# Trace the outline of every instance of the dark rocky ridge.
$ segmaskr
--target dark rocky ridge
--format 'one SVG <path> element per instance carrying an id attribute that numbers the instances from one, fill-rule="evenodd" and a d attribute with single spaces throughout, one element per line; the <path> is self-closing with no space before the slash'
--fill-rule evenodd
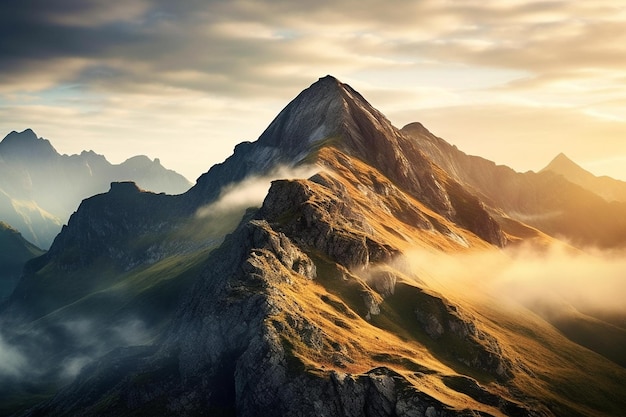
<path id="1" fill-rule="evenodd" d="M 101 270 L 102 274 L 121 274 L 139 265 L 152 264 L 172 252 L 163 247 L 162 235 L 171 229 L 172 196 L 142 191 L 133 182 L 111 183 L 110 192 L 85 199 L 56 238 L 49 251 L 42 256 L 26 264 L 21 278 L 4 307 L 4 317 L 23 320 L 35 320 L 63 306 L 79 299 L 106 284 L 106 280 L 93 271 L 94 267 Z M 50 287 L 45 278 L 55 271 L 59 278 L 56 286 Z M 66 276 L 74 276 L 82 271 L 85 276 L 76 282 L 67 282 Z M 48 272 L 43 277 L 39 272 L 45 268 Z"/>
<path id="2" fill-rule="evenodd" d="M 11 294 L 21 275 L 25 263 L 32 258 L 42 255 L 45 252 L 24 239 L 22 235 L 17 231 L 4 223 L 0 221 L 0 302 Z"/>
<path id="3" fill-rule="evenodd" d="M 27 129 L 22 132 L 11 131 L 0 143 L 0 153 L 4 160 L 17 159 L 48 159 L 53 157 L 58 154 L 49 140 L 38 138 L 33 129 Z"/>
<path id="4" fill-rule="evenodd" d="M 106 255 L 108 259 L 116 263 L 119 268 L 129 269 L 138 264 L 149 262 L 150 246 L 134 246 L 133 250 L 129 250 L 128 237 L 138 238 L 149 235 L 155 237 L 171 227 L 170 218 L 172 198 L 166 195 L 143 191 L 133 182 L 113 182 L 108 193 L 94 196 L 83 201 L 77 211 L 55 240 L 47 255 L 48 259 L 57 261 L 57 265 L 62 269 L 77 269 L 89 265 L 99 256 Z M 67 252 L 75 252 L 76 256 L 68 257 Z"/>

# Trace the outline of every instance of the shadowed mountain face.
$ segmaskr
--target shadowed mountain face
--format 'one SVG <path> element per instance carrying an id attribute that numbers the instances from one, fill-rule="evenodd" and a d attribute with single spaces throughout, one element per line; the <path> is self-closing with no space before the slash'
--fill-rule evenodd
<path id="1" fill-rule="evenodd" d="M 151 161 L 146 156 L 136 156 L 118 165 L 112 165 L 102 156 L 91 151 L 69 156 L 58 154 L 49 141 L 38 137 L 32 130 L 28 129 L 20 133 L 11 131 L 0 143 L 0 218 L 22 232 L 30 240 L 44 248 L 49 247 L 53 239 L 83 198 L 106 191 L 112 181 L 133 180 L 145 189 L 177 195 L 187 190 L 191 184 L 182 176 L 161 166 L 158 160 Z"/>
<path id="2" fill-rule="evenodd" d="M 23 414 L 31 416 L 94 415 L 387 416 L 487 416 L 618 415 L 625 405 L 622 393 L 626 370 L 567 339 L 547 322 L 520 305 L 513 308 L 491 293 L 488 278 L 465 268 L 454 282 L 431 270 L 436 265 L 447 271 L 453 257 L 492 256 L 500 262 L 507 241 L 524 239 L 525 234 L 505 233 L 486 203 L 488 195 L 466 184 L 463 169 L 449 170 L 420 143 L 396 128 L 353 89 L 328 75 L 301 93 L 280 113 L 256 142 L 237 145 L 232 156 L 200 177 L 194 187 L 178 197 L 144 192 L 131 183 L 113 183 L 108 193 L 85 199 L 44 256 L 29 262 L 17 289 L 0 311 L 2 347 L 21 356 L 20 365 L 0 373 L 1 398 L 9 410 L 24 410 L 33 404 L 33 393 L 43 396 L 53 390 L 53 396 Z M 259 186 L 263 191 L 263 201 L 248 198 Z M 517 231 L 541 233 L 517 221 Z M 38 377 L 39 386 L 23 382 Z"/>
<path id="3" fill-rule="evenodd" d="M 9 296 L 13 290 L 21 274 L 24 264 L 29 260 L 43 254 L 43 251 L 24 239 L 21 234 L 4 223 L 0 222 L 0 301 Z"/>

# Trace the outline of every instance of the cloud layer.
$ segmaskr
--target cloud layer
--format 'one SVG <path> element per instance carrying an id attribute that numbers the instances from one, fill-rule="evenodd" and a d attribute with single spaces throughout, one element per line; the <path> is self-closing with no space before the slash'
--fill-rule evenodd
<path id="1" fill-rule="evenodd" d="M 501 251 L 487 251 L 462 254 L 449 254 L 419 250 L 409 253 L 402 261 L 402 265 L 408 264 L 417 277 L 437 289 L 466 299 L 488 295 L 506 304 L 532 306 L 538 303 L 551 305 L 561 308 L 566 304 L 585 312 L 613 313 L 626 317 L 626 306 L 623 301 L 623 296 L 626 292 L 626 260 L 622 253 L 603 252 L 590 249 L 584 253 L 565 246 L 555 246 L 538 249 L 531 246 L 518 246 Z"/>
<path id="2" fill-rule="evenodd" d="M 297 167 L 280 166 L 267 175 L 261 176 L 252 176 L 225 188 L 216 201 L 199 208 L 196 212 L 196 217 L 204 223 L 202 227 L 219 235 L 227 233 L 233 230 L 241 220 L 247 208 L 257 208 L 261 206 L 269 190 L 272 181 L 280 179 L 307 179 L 320 171 L 321 167 L 304 165 Z"/>
<path id="3" fill-rule="evenodd" d="M 115 160 L 134 153 L 154 152 L 166 164 L 193 178 L 225 158 L 237 141 L 255 139 L 285 103 L 317 78 L 330 72 L 359 90 L 398 125 L 420 119 L 437 134 L 462 147 L 466 144 L 479 143 L 469 151 L 491 148 L 491 157 L 519 168 L 539 168 L 552 158 L 555 147 L 599 171 L 617 165 L 607 162 L 607 155 L 626 154 L 625 145 L 613 143 L 626 134 L 626 7 L 610 0 L 592 2 L 553 1 L 189 1 L 178 4 L 161 0 L 133 0 L 120 4 L 100 1 L 5 1 L 0 5 L 0 36 L 11 41 L 0 44 L 0 129 L 6 132 L 31 127 L 54 142 L 58 149 L 76 152 L 91 147 Z M 514 130 L 521 141 L 528 141 L 535 154 L 517 158 L 501 134 L 489 135 L 490 120 L 454 121 L 460 109 L 501 108 L 499 127 L 524 123 L 528 119 L 542 119 L 525 135 L 523 130 Z M 550 136 L 558 126 L 558 115 L 567 114 L 570 130 L 586 133 L 574 140 Z M 606 148 L 606 152 L 587 152 L 593 148 Z M 557 116 L 557 126 L 551 124 L 551 116 Z"/>

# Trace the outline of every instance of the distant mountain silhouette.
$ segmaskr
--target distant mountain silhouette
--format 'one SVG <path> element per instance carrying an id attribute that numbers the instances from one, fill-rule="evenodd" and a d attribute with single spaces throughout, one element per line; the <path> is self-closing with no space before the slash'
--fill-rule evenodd
<path id="1" fill-rule="evenodd" d="M 0 219 L 19 230 L 28 239 L 43 248 L 47 248 L 60 230 L 61 225 L 67 221 L 82 199 L 107 190 L 111 182 L 129 180 L 135 181 L 143 188 L 159 192 L 178 194 L 187 190 L 191 185 L 183 176 L 163 167 L 157 158 L 153 162 L 145 156 L 135 156 L 118 165 L 110 164 L 105 157 L 90 151 L 84 151 L 79 155 L 60 155 L 48 140 L 39 138 L 32 130 L 28 129 L 21 132 L 11 132 L 0 143 Z"/>
<path id="2" fill-rule="evenodd" d="M 626 182 L 622 181 L 606 176 L 596 176 L 581 167 L 561 152 L 547 166 L 540 171 L 543 172 L 552 172 L 561 175 L 569 181 L 579 185 L 588 190 L 602 197 L 609 202 L 614 201 L 626 202 Z"/>
<path id="3" fill-rule="evenodd" d="M 589 247 L 622 248 L 626 247 L 626 202 L 609 202 L 600 196 L 601 186 L 586 188 L 578 184 L 576 179 L 581 177 L 581 170 L 572 168 L 574 164 L 569 162 L 567 171 L 574 179 L 546 169 L 538 173 L 533 172 L 519 173 L 506 166 L 496 164 L 481 157 L 468 155 L 444 140 L 435 136 L 419 123 L 412 123 L 401 129 L 405 134 L 412 137 L 429 158 L 458 181 L 473 190 L 490 209 L 494 216 L 499 217 L 503 226 L 512 220 L 532 226 L 554 237 L 562 238 L 580 247 Z M 610 183 L 619 185 L 619 180 L 606 181 Z M 594 184 L 605 183 L 599 179 Z"/>

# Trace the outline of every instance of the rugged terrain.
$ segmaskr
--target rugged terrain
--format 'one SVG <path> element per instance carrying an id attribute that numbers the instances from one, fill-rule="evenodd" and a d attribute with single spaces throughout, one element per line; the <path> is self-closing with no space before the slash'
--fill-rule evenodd
<path id="1" fill-rule="evenodd" d="M 520 195 L 503 197 L 497 184 L 477 181 L 481 172 L 490 177 L 495 164 L 465 157 L 417 125 L 399 130 L 352 88 L 327 75 L 297 96 L 274 120 L 256 142 L 239 144 L 230 158 L 205 173 L 189 191 L 177 197 L 143 191 L 132 183 L 112 183 L 109 192 L 84 200 L 45 255 L 28 263 L 20 284 L 0 312 L 5 345 L 22 349 L 24 365 L 3 380 L 14 382 L 3 394 L 7 409 L 31 416 L 79 415 L 402 416 L 508 415 L 515 416 L 619 415 L 625 406 L 626 369 L 609 359 L 571 340 L 528 306 L 494 290 L 488 268 L 451 268 L 457 259 L 488 259 L 506 267 L 512 255 L 504 248 L 524 243 L 541 248 L 554 244 L 575 251 L 550 236 L 551 228 L 526 224 L 513 210 L 529 188 L 542 193 L 537 187 L 506 183 Z M 273 180 L 262 202 L 247 210 L 227 197 L 255 180 Z M 45 386 L 24 383 L 23 375 L 45 381 Z M 513 171 L 501 176 L 508 182 L 521 177 Z M 39 374 L 28 367 L 29 361 L 39 363 Z M 49 398 L 29 410 L 35 398 Z M 536 204 L 526 214 L 546 207 Z"/>

